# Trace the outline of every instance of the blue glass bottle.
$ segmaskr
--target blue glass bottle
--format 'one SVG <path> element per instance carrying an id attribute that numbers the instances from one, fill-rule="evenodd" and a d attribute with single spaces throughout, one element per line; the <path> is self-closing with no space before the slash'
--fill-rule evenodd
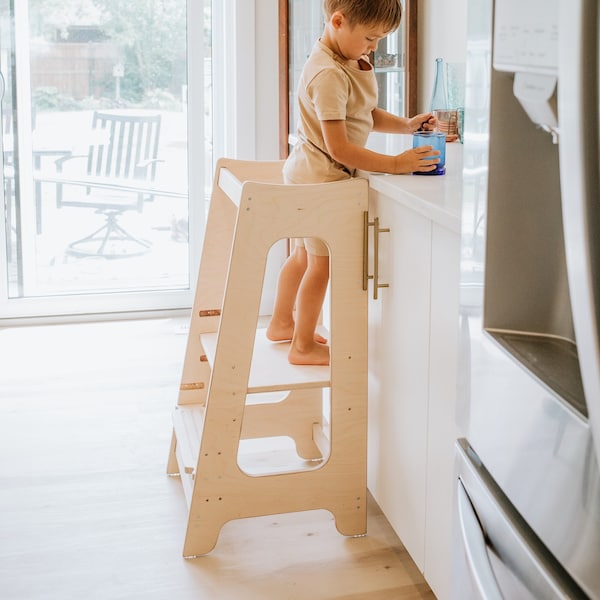
<path id="1" fill-rule="evenodd" d="M 430 110 L 447 110 L 449 107 L 444 75 L 444 63 L 442 58 L 436 58 L 436 66 L 434 83 L 433 88 L 430 105 Z"/>

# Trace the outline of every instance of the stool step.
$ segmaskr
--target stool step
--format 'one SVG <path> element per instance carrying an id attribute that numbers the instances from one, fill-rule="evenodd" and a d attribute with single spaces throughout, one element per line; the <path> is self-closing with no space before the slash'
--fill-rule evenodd
<path id="1" fill-rule="evenodd" d="M 191 503 L 195 475 L 204 423 L 205 411 L 205 405 L 187 405 L 185 406 L 177 406 L 172 413 L 173 428 L 177 442 L 175 452 L 181 479 L 188 507 Z"/>
<path id="2" fill-rule="evenodd" d="M 272 475 L 279 473 L 300 472 L 320 468 L 324 456 L 307 459 L 298 456 L 294 441 L 288 436 L 274 436 L 254 439 L 241 439 L 238 451 L 238 464 L 242 471 L 253 476 Z M 196 405 L 177 406 L 173 412 L 173 426 L 177 441 L 176 456 L 188 506 L 191 502 L 191 494 L 195 478 L 205 417 L 205 405 Z M 328 441 L 319 424 L 315 423 L 312 427 L 313 435 L 318 435 L 321 446 L 328 449 Z"/>
<path id="3" fill-rule="evenodd" d="M 272 342 L 265 337 L 266 329 L 258 329 L 256 333 L 247 393 L 250 394 L 286 390 L 330 387 L 330 366 L 306 366 L 292 365 L 288 361 L 289 342 Z M 210 366 L 213 367 L 217 343 L 218 333 L 203 333 L 200 337 Z M 328 338 L 327 331 L 322 331 L 323 335 Z"/>

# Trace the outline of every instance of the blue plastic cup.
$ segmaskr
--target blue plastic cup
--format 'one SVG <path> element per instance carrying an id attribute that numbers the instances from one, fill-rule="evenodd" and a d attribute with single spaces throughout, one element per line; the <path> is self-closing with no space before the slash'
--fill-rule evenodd
<path id="1" fill-rule="evenodd" d="M 446 134 L 444 132 L 430 131 L 421 131 L 413 133 L 413 149 L 422 146 L 432 146 L 433 150 L 436 150 L 440 152 L 439 156 L 432 155 L 424 158 L 423 160 L 439 157 L 440 162 L 436 164 L 436 169 L 429 171 L 416 171 L 412 174 L 419 175 L 442 175 L 446 172 L 445 167 Z"/>

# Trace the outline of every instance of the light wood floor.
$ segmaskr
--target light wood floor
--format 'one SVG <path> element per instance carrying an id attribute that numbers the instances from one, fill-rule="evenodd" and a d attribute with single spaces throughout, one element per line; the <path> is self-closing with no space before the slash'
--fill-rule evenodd
<path id="1" fill-rule="evenodd" d="M 152 320 L 0 329 L 0 597 L 4 600 L 138 600 L 374 600 L 431 599 L 435 598 L 374 501 L 370 502 L 367 537 L 346 539 L 336 531 L 330 512 L 315 511 L 234 521 L 224 527 L 214 552 L 192 561 L 181 558 L 187 510 L 179 480 L 164 474 L 171 433 L 170 411 L 175 403 L 185 345 L 185 320 Z"/>

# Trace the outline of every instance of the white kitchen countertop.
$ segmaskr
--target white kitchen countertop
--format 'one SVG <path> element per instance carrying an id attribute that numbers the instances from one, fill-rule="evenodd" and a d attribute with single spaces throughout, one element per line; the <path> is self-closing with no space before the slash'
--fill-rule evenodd
<path id="1" fill-rule="evenodd" d="M 463 188 L 463 146 L 458 142 L 453 142 L 446 145 L 446 174 L 439 176 L 418 176 L 410 174 L 396 175 L 363 172 L 359 174 L 368 179 L 370 188 L 402 204 L 445 228 L 460 234 L 461 224 L 460 220 Z M 398 154 L 411 147 L 413 138 L 409 135 L 397 135 L 372 133 L 366 146 L 372 150 L 388 154 Z"/>

